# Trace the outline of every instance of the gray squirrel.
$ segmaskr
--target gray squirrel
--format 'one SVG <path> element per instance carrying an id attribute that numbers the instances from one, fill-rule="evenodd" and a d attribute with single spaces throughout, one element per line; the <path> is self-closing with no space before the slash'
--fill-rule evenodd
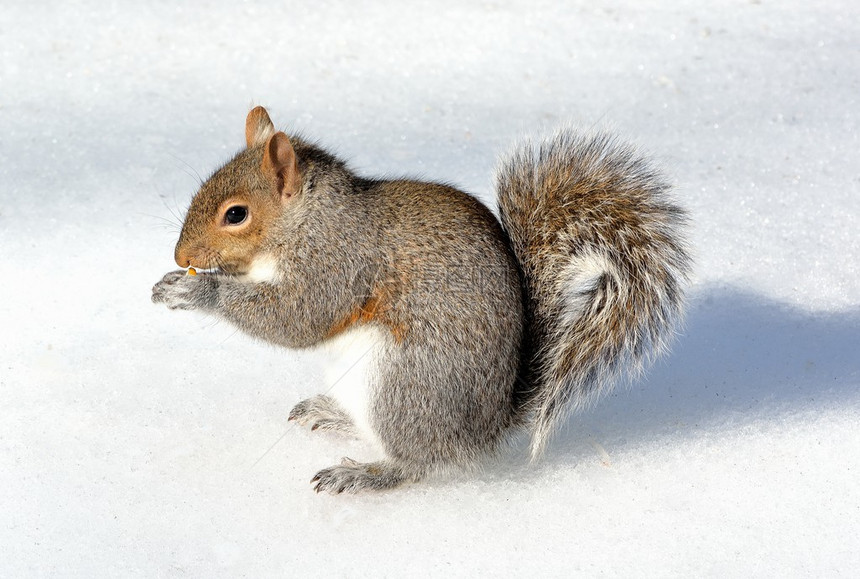
<path id="1" fill-rule="evenodd" d="M 328 392 L 297 403 L 288 416 L 299 424 L 366 438 L 381 449 L 382 459 L 364 464 L 348 459 L 316 473 L 314 490 L 334 493 L 389 489 L 449 467 L 469 467 L 491 454 L 518 429 L 531 430 L 531 457 L 538 457 L 567 413 L 585 407 L 620 381 L 636 377 L 668 344 L 681 317 L 690 261 L 683 237 L 687 214 L 669 198 L 667 181 L 635 149 L 601 133 L 585 135 L 566 129 L 538 145 L 527 142 L 503 161 L 497 175 L 500 220 L 474 197 L 447 185 L 417 181 L 367 179 L 353 174 L 342 161 L 307 140 L 276 131 L 265 108 L 256 107 L 246 116 L 246 147 L 208 179 L 191 201 L 175 251 L 175 262 L 184 269 L 169 273 L 153 287 L 152 301 L 174 309 L 193 309 L 217 315 L 258 339 L 287 348 L 327 347 L 344 373 Z"/>

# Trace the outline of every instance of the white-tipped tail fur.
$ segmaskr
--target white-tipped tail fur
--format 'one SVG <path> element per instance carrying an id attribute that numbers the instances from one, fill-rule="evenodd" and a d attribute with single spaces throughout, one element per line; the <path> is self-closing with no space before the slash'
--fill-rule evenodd
<path id="1" fill-rule="evenodd" d="M 583 135 L 567 129 L 536 146 L 528 143 L 519 148 L 502 166 L 497 177 L 501 218 L 524 274 L 530 342 L 522 370 L 517 402 L 521 415 L 533 421 L 531 456 L 538 457 L 556 428 L 569 412 L 586 406 L 619 382 L 639 375 L 656 356 L 666 350 L 682 313 L 683 291 L 690 265 L 683 237 L 685 213 L 668 198 L 669 185 L 657 170 L 631 147 L 603 134 Z"/>

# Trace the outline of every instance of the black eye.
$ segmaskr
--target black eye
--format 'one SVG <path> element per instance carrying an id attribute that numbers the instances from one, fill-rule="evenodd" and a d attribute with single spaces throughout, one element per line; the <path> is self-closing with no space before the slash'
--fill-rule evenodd
<path id="1" fill-rule="evenodd" d="M 238 206 L 232 206 L 228 208 L 225 214 L 225 223 L 232 225 L 236 225 L 240 224 L 246 220 L 248 212 L 246 207 L 236 205 Z"/>

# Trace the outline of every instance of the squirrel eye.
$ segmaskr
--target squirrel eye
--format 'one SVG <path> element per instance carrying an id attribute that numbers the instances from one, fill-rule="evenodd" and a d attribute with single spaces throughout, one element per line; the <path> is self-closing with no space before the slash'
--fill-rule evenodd
<path id="1" fill-rule="evenodd" d="M 246 220 L 248 212 L 247 207 L 237 205 L 229 207 L 225 213 L 225 223 L 232 225 L 236 225 L 240 224 Z"/>

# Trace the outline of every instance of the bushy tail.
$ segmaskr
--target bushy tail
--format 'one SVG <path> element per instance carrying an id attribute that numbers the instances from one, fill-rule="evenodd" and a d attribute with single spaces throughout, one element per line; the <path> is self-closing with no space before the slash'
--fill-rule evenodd
<path id="1" fill-rule="evenodd" d="M 583 135 L 566 129 L 538 145 L 524 144 L 502 164 L 497 177 L 501 219 L 523 271 L 528 315 L 528 353 L 524 360 L 517 402 L 522 416 L 531 416 L 534 422 L 531 449 L 533 458 L 540 454 L 555 429 L 570 411 L 580 409 L 608 391 L 617 382 L 638 376 L 655 357 L 666 350 L 682 313 L 683 291 L 691 263 L 682 237 L 686 214 L 666 196 L 670 187 L 658 171 L 632 148 L 604 134 Z"/>

